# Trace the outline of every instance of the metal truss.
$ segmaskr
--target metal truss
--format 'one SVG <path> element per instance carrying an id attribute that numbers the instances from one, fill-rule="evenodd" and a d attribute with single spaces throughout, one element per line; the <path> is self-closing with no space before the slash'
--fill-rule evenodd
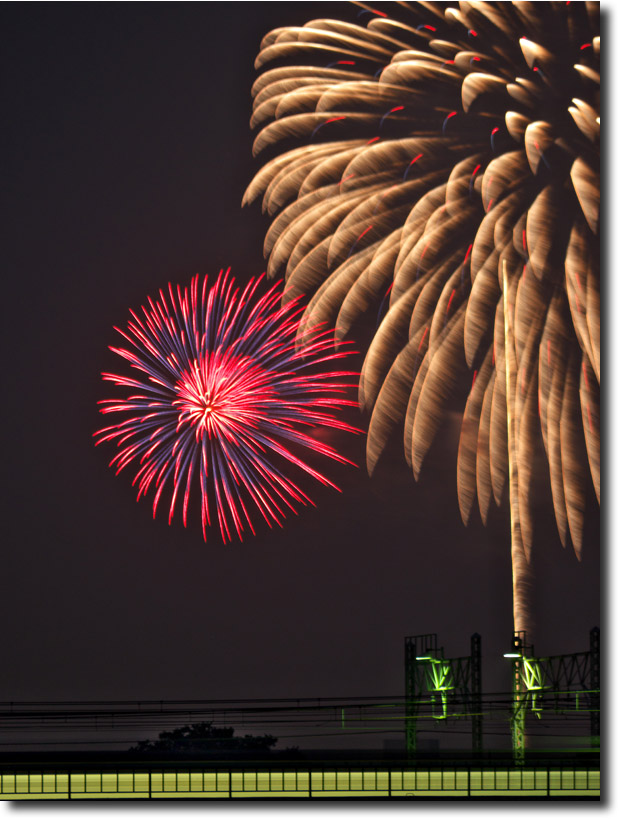
<path id="1" fill-rule="evenodd" d="M 405 713 L 406 749 L 409 757 L 417 752 L 417 722 L 421 719 L 441 720 L 466 718 L 472 720 L 472 746 L 474 751 L 480 751 L 482 746 L 481 669 L 481 636 L 475 633 L 471 638 L 471 655 L 457 658 L 445 658 L 443 648 L 437 646 L 437 634 L 424 634 L 405 638 L 405 688 L 406 708 Z"/>
<path id="2" fill-rule="evenodd" d="M 526 721 L 528 713 L 540 717 L 542 712 L 551 710 L 555 714 L 567 714 L 576 711 L 588 711 L 590 715 L 591 743 L 593 747 L 599 746 L 600 719 L 600 650 L 599 627 L 590 631 L 590 649 L 586 652 L 536 658 L 533 645 L 527 645 L 525 632 L 514 632 L 511 652 L 503 655 L 513 660 L 513 698 L 511 718 L 513 757 L 520 763 L 524 762 L 526 739 Z"/>

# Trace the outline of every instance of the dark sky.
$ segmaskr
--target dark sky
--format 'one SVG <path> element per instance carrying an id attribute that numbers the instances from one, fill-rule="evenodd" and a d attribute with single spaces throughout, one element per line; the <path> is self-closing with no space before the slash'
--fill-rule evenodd
<path id="1" fill-rule="evenodd" d="M 482 633 L 487 689 L 508 687 L 507 651 L 512 627 L 508 510 L 494 510 L 486 530 L 477 517 L 464 529 L 457 508 L 455 470 L 458 418 L 451 418 L 417 485 L 396 454 L 371 482 L 364 472 L 362 440 L 341 443 L 361 468 L 328 467 L 343 493 L 312 489 L 318 508 L 305 510 L 279 532 L 262 527 L 256 537 L 224 547 L 215 536 L 204 545 L 198 526 L 167 525 L 165 515 L 153 521 L 149 502 L 137 504 L 129 476 L 116 477 L 107 465 L 112 453 L 93 446 L 92 434 L 101 424 L 95 403 L 109 392 L 99 374 L 113 366 L 114 327 L 169 281 L 185 284 L 196 272 L 213 274 L 228 265 L 242 281 L 263 271 L 262 241 L 267 225 L 258 205 L 241 210 L 242 192 L 261 163 L 251 157 L 250 90 L 260 38 L 275 26 L 301 23 L 316 16 L 356 17 L 345 3 L 2 4 L 3 221 L 2 366 L 5 386 L 2 503 L 2 666 L 0 699 L 205 698 L 394 695 L 403 693 L 403 642 L 405 635 L 436 631 L 448 657 L 467 654 L 472 632 Z M 595 515 L 581 565 L 558 541 L 547 496 L 540 496 L 536 565 L 538 580 L 539 654 L 587 650 L 589 628 L 599 624 L 598 537 Z"/>

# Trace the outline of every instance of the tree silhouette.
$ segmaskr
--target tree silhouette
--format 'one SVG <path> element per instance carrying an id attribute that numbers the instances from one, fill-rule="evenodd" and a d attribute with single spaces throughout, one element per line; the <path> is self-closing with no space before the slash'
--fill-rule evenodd
<path id="1" fill-rule="evenodd" d="M 143 740 L 129 750 L 137 753 L 180 755 L 215 755 L 219 756 L 240 755 L 262 756 L 269 755 L 278 738 L 266 734 L 257 736 L 247 734 L 241 737 L 234 736 L 234 727 L 216 727 L 210 722 L 199 722 L 168 731 L 161 732 L 156 740 Z"/>
<path id="2" fill-rule="evenodd" d="M 269 160 L 247 188 L 244 204 L 262 195 L 264 210 L 275 217 L 264 241 L 270 276 L 285 271 L 288 298 L 309 294 L 306 323 L 334 322 L 341 340 L 383 303 L 388 307 L 369 345 L 360 382 L 360 403 L 371 415 L 366 449 L 370 474 L 395 431 L 403 431 L 405 455 L 416 477 L 464 374 L 468 380 L 458 456 L 457 478 L 460 513 L 467 524 L 476 498 L 484 524 L 492 502 L 510 496 L 514 626 L 532 636 L 535 626 L 531 603 L 532 502 L 535 452 L 545 449 L 556 522 L 564 546 L 570 538 L 578 558 L 582 548 L 586 497 L 592 480 L 599 503 L 600 460 L 599 449 L 600 314 L 599 289 L 599 3 L 376 3 L 359 3 L 359 25 L 329 19 L 274 30 L 265 36 L 255 65 L 268 68 L 254 83 L 255 154 L 278 144 L 285 151 Z"/>

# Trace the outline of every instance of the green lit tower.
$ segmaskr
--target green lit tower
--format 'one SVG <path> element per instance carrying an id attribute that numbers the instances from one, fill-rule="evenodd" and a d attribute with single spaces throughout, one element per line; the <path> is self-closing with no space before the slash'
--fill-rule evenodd
<path id="1" fill-rule="evenodd" d="M 472 751 L 477 754 L 482 750 L 483 717 L 482 712 L 481 639 L 477 633 L 471 636 L 471 652 L 468 656 L 457 658 L 445 658 L 443 648 L 437 646 L 437 634 L 418 635 L 405 638 L 405 731 L 407 756 L 412 757 L 417 754 L 417 725 L 419 720 L 445 720 L 450 717 L 471 719 Z"/>

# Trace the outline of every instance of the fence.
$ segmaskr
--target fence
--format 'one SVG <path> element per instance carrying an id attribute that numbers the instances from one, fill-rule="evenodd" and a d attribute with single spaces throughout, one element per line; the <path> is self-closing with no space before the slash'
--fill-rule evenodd
<path id="1" fill-rule="evenodd" d="M 2 800 L 85 799 L 135 798 L 140 799 L 183 798 L 356 798 L 523 798 L 600 798 L 600 778 L 599 765 L 562 766 L 516 768 L 430 767 L 365 767 L 321 769 L 296 768 L 231 770 L 187 768 L 152 768 L 147 770 L 65 771 L 23 771 L 3 772 L 0 776 L 0 795 Z"/>

